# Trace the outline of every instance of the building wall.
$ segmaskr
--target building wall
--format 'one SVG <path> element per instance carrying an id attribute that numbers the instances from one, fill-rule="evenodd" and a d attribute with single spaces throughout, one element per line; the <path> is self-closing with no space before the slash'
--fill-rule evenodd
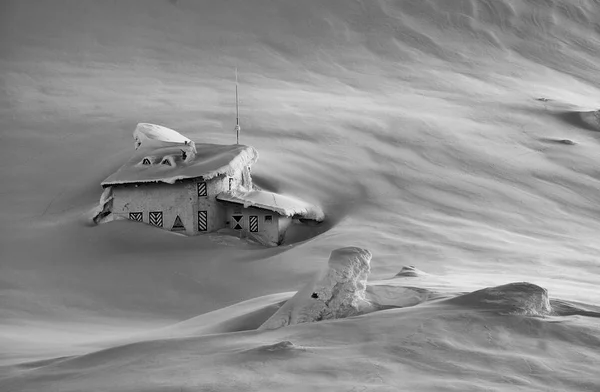
<path id="1" fill-rule="evenodd" d="M 150 212 L 162 212 L 162 229 L 171 230 L 177 216 L 179 216 L 185 228 L 185 233 L 190 234 L 194 234 L 195 221 L 193 206 L 196 191 L 193 183 L 188 182 L 186 183 L 165 184 L 161 183 L 153 184 L 123 185 L 113 187 L 113 200 L 112 213 L 117 217 L 121 217 L 126 219 L 130 218 L 129 213 L 142 213 L 142 221 L 145 223 L 150 223 Z"/>
<path id="2" fill-rule="evenodd" d="M 242 233 L 248 236 L 254 236 L 257 241 L 262 242 L 266 245 L 277 245 L 280 241 L 279 218 L 289 219 L 290 218 L 280 217 L 277 213 L 261 209 L 250 207 L 245 209 L 243 206 L 230 203 L 227 203 L 226 214 L 228 223 L 227 227 L 235 229 L 236 222 L 233 217 L 238 214 L 242 216 L 240 223 Z M 250 216 L 256 216 L 258 219 L 258 232 L 251 232 L 250 227 Z"/>
<path id="3" fill-rule="evenodd" d="M 216 200 L 216 195 L 229 189 L 229 176 L 220 176 L 205 182 L 206 186 L 206 196 L 199 196 L 199 183 L 204 182 L 198 179 L 180 182 L 173 184 L 160 183 L 113 186 L 113 193 L 114 197 L 112 209 L 112 213 L 117 217 L 129 219 L 131 213 L 142 213 L 142 219 L 144 223 L 150 224 L 150 212 L 162 212 L 162 228 L 166 230 L 172 230 L 176 217 L 179 216 L 185 229 L 184 234 L 193 235 L 211 232 L 227 227 L 227 219 L 226 208 Z M 206 231 L 199 231 L 199 211 L 206 211 Z M 238 186 L 242 178 L 241 172 L 236 172 L 232 178 L 232 187 Z"/>
<path id="4" fill-rule="evenodd" d="M 251 178 L 248 168 L 244 168 L 245 174 L 241 170 L 236 172 L 231 176 L 223 175 L 204 182 L 200 179 L 178 182 L 174 184 L 158 183 L 131 185 L 119 185 L 113 187 L 113 201 L 112 212 L 115 217 L 130 219 L 130 213 L 142 213 L 142 219 L 144 223 L 150 224 L 150 212 L 162 212 L 162 228 L 171 231 L 178 215 L 185 229 L 182 233 L 194 235 L 213 232 L 226 227 L 232 227 L 230 222 L 233 209 L 216 200 L 216 196 L 220 193 L 232 189 L 237 189 L 240 185 L 251 186 Z M 257 209 L 251 214 L 244 211 L 243 231 L 248 231 L 248 220 L 250 215 L 259 215 L 259 228 L 264 226 L 269 238 L 277 238 L 278 215 L 272 212 L 272 223 L 265 226 L 264 216 L 270 213 Z M 201 231 L 199 225 L 199 211 L 206 211 L 206 231 Z M 199 186 L 202 183 L 206 184 L 200 186 L 206 189 L 206 195 L 201 195 Z"/>
<path id="5" fill-rule="evenodd" d="M 227 214 L 225 213 L 225 209 L 221 203 L 216 200 L 216 195 L 224 191 L 228 190 L 229 177 L 225 176 L 220 176 L 205 182 L 206 184 L 207 196 L 200 196 L 198 193 L 198 185 L 204 181 L 198 180 L 194 180 L 195 198 L 193 206 L 193 213 L 195 217 L 194 234 L 202 234 L 203 232 L 199 231 L 198 222 L 198 211 L 207 211 L 207 232 L 212 232 L 226 227 Z"/>
<path id="6" fill-rule="evenodd" d="M 293 221 L 291 217 L 279 216 L 278 223 L 279 240 L 278 243 L 279 244 L 283 241 L 285 233 Z"/>

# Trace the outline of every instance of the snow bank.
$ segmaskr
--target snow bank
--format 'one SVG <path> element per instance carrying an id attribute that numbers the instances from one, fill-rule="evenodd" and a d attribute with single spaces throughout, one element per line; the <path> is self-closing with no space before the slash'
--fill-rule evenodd
<path id="1" fill-rule="evenodd" d="M 133 137 L 135 141 L 135 148 L 136 150 L 141 146 L 152 148 L 160 147 L 164 146 L 164 143 L 174 143 L 186 145 L 191 147 L 192 151 L 196 152 L 195 143 L 190 139 L 182 135 L 176 131 L 162 126 L 148 123 L 138 123 L 133 133 Z"/>
<path id="2" fill-rule="evenodd" d="M 600 109 L 595 111 L 583 112 L 579 113 L 581 119 L 584 123 L 586 125 L 591 129 L 598 131 L 600 131 Z"/>
<path id="3" fill-rule="evenodd" d="M 322 320 L 344 318 L 374 310 L 373 306 L 365 298 L 365 293 L 367 278 L 370 272 L 370 262 L 372 255 L 368 250 L 355 247 L 347 247 L 334 250 L 331 254 L 327 267 L 302 289 L 281 307 L 278 311 L 259 327 L 259 330 L 266 330 L 275 329 L 290 325 L 313 322 Z"/>
<path id="4" fill-rule="evenodd" d="M 472 308 L 484 308 L 490 310 L 495 310 L 505 314 L 509 314 L 533 316 L 541 316 L 550 314 L 552 310 L 548 296 L 548 291 L 544 288 L 528 282 L 519 282 L 486 288 L 453 298 L 446 302 Z"/>
<path id="5" fill-rule="evenodd" d="M 101 183 L 104 187 L 113 185 L 154 182 L 173 183 L 178 180 L 201 177 L 207 180 L 220 175 L 232 175 L 236 172 L 256 162 L 258 158 L 258 153 L 253 147 L 240 145 L 199 144 L 195 146 L 196 152 L 192 157 L 182 158 L 182 144 L 160 147 L 150 150 L 143 148 L 137 153 L 125 164 Z M 172 165 L 163 165 L 159 163 L 166 157 L 178 157 L 170 161 Z M 153 157 L 152 164 L 143 166 L 142 161 L 147 157 Z"/>
<path id="6" fill-rule="evenodd" d="M 319 222 L 324 220 L 324 212 L 318 207 L 295 198 L 261 190 L 242 191 L 236 190 L 222 192 L 217 197 L 218 200 L 241 204 L 245 207 L 255 207 L 269 210 L 277 213 L 283 216 L 292 217 L 299 217 L 314 220 Z"/>

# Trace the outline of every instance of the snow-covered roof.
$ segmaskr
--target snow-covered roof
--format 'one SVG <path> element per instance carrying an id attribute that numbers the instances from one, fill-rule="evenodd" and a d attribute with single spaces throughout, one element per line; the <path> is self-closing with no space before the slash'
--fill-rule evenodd
<path id="1" fill-rule="evenodd" d="M 133 133 L 133 137 L 135 142 L 135 148 L 136 150 L 142 146 L 153 148 L 159 147 L 164 145 L 164 142 L 189 145 L 195 153 L 195 143 L 190 139 L 184 136 L 178 132 L 160 125 L 145 123 L 138 123 Z"/>
<path id="2" fill-rule="evenodd" d="M 232 175 L 237 171 L 256 162 L 258 158 L 258 153 L 253 147 L 241 145 L 196 144 L 194 152 L 189 144 L 169 142 L 154 142 L 150 148 L 143 145 L 136 151 L 131 159 L 101 183 L 103 187 L 125 184 L 131 184 L 155 182 L 162 182 L 171 184 L 178 180 L 197 178 L 201 177 L 206 180 L 222 175 Z"/>
<path id="3" fill-rule="evenodd" d="M 219 200 L 243 205 L 245 208 L 252 207 L 269 210 L 277 213 L 283 216 L 292 217 L 297 217 L 319 221 L 324 221 L 324 212 L 318 207 L 294 198 L 270 192 L 259 190 L 244 191 L 234 190 L 220 193 L 216 198 Z"/>

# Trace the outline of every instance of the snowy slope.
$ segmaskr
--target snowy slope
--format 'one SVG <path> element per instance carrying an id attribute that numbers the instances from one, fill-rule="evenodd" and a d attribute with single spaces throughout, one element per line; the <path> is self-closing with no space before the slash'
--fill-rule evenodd
<path id="1" fill-rule="evenodd" d="M 597 113 L 600 108 L 598 2 L 593 0 L 395 1 L 290 1 L 52 1 L 2 1 L 0 20 L 0 391 L 141 390 L 405 390 L 592 391 L 600 389 L 600 330 L 594 314 L 600 304 L 599 277 L 600 188 Z M 100 183 L 132 157 L 131 132 L 139 122 L 164 124 L 199 142 L 213 144 L 235 143 L 235 66 L 240 77 L 240 143 L 253 146 L 262 154 L 252 179 L 265 190 L 292 195 L 322 208 L 328 219 L 317 236 L 268 250 L 236 238 L 215 235 L 189 239 L 122 221 L 90 228 L 84 216 L 99 201 Z M 352 318 L 297 325 L 264 332 L 254 330 L 327 265 L 330 252 L 347 245 L 368 249 L 373 254 L 366 296 L 393 304 L 418 304 L 405 309 L 390 309 Z M 548 290 L 551 308 L 579 308 L 589 311 L 537 317 L 498 314 L 461 295 L 514 282 L 529 282 Z M 404 285 L 392 278 L 406 264 L 425 272 Z M 492 300 L 509 297 L 510 291 L 487 292 Z"/>

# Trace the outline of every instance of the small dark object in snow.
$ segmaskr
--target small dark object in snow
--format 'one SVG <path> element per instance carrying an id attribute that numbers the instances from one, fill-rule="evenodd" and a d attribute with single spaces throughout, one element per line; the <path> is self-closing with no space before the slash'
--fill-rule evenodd
<path id="1" fill-rule="evenodd" d="M 311 298 L 318 298 L 318 294 L 314 292 L 313 292 L 311 296 Z"/>
<path id="2" fill-rule="evenodd" d="M 573 145 L 577 144 L 573 141 L 568 139 L 563 139 L 555 141 L 558 143 L 569 145 Z"/>
<path id="3" fill-rule="evenodd" d="M 543 102 L 547 102 L 552 100 L 547 98 L 541 97 L 540 98 L 536 98 L 536 100 Z"/>
<path id="4" fill-rule="evenodd" d="M 572 140 L 568 139 L 562 139 L 546 138 L 542 138 L 544 139 L 539 139 L 544 142 L 557 144 L 570 145 L 576 145 L 577 143 Z"/>

